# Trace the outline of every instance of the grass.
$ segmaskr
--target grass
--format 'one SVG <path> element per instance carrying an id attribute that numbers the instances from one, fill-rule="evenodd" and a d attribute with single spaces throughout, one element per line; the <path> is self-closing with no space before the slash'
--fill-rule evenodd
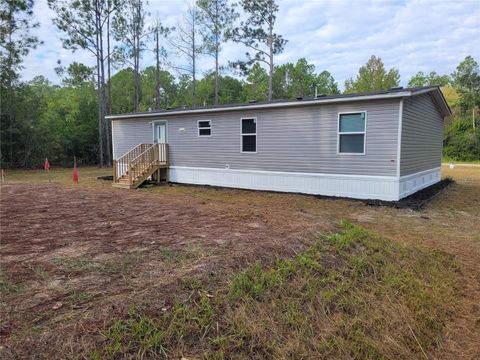
<path id="1" fill-rule="evenodd" d="M 13 183 L 17 182 L 26 183 L 44 183 L 44 184 L 48 183 L 77 186 L 73 181 L 73 168 L 56 168 L 54 167 L 48 172 L 36 169 L 5 169 L 4 171 L 5 183 Z M 78 186 L 93 188 L 112 188 L 111 183 L 112 182 L 99 179 L 96 177 L 103 176 L 107 176 L 112 175 L 112 168 L 84 167 L 79 167 L 79 181 Z"/>
<path id="2" fill-rule="evenodd" d="M 93 300 L 93 295 L 85 291 L 79 290 L 74 290 L 70 292 L 69 297 L 70 302 L 74 305 L 78 305 L 91 302 L 92 298 Z"/>
<path id="3" fill-rule="evenodd" d="M 59 272 L 75 277 L 85 275 L 97 276 L 99 279 L 107 276 L 110 280 L 116 278 L 123 278 L 127 282 L 140 271 L 144 271 L 147 267 L 169 272 L 174 269 L 178 269 L 185 265 L 196 261 L 199 257 L 203 256 L 203 249 L 199 246 L 190 245 L 181 250 L 177 250 L 166 247 L 150 251 L 132 251 L 127 253 L 111 255 L 109 258 L 96 259 L 89 255 L 83 255 L 72 258 L 54 258 L 49 261 L 49 264 L 54 266 Z M 199 289 L 201 285 L 198 279 L 186 277 L 181 279 L 182 286 L 186 289 Z M 35 274 L 37 278 L 44 280 L 46 278 L 41 276 L 37 266 Z"/>
<path id="4" fill-rule="evenodd" d="M 17 293 L 23 290 L 25 285 L 21 284 L 12 282 L 4 271 L 4 270 L 0 268 L 0 301 L 5 296 L 13 293 Z"/>
<path id="5" fill-rule="evenodd" d="M 447 163 L 464 164 L 480 164 L 480 160 L 464 161 L 458 161 L 447 157 L 443 157 L 442 159 L 442 163 Z"/>
<path id="6" fill-rule="evenodd" d="M 106 341 L 105 345 L 102 351 L 96 353 L 94 357 L 100 355 L 101 358 L 118 358 L 128 354 L 135 355 L 141 358 L 152 358 L 160 356 L 167 357 L 171 351 L 166 346 L 174 345 L 178 347 L 194 346 L 192 334 L 201 335 L 208 331 L 213 322 L 215 313 L 210 298 L 203 292 L 197 299 L 189 304 L 182 303 L 175 299 L 173 307 L 161 317 L 157 319 L 140 313 L 134 309 L 130 311 L 128 319 L 118 321 L 102 334 Z"/>
<path id="7" fill-rule="evenodd" d="M 199 210 L 189 221 L 195 222 L 204 238 L 173 232 L 166 242 L 152 245 L 140 239 L 112 252 L 110 247 L 81 247 L 79 253 L 59 252 L 50 243 L 51 254 L 37 253 L 31 262 L 5 263 L 0 278 L 2 329 L 6 329 L 0 348 L 1 358 L 28 358 L 41 354 L 50 358 L 219 358 L 426 358 L 478 358 L 478 327 L 480 323 L 478 273 L 480 247 L 479 226 L 480 168 L 460 166 L 453 169 L 444 166 L 441 175 L 454 177 L 456 183 L 418 212 L 363 205 L 346 199 L 318 199 L 307 196 L 191 186 L 163 186 L 123 193 L 144 200 L 147 193 L 161 205 L 176 206 L 179 199 Z M 111 188 L 110 183 L 95 177 L 108 174 L 109 170 L 81 168 L 79 187 Z M 49 183 L 43 171 L 7 171 L 6 182 Z M 268 243 L 277 228 L 283 229 L 269 247 L 259 247 L 258 254 L 247 253 L 247 235 L 258 235 L 257 243 Z M 52 182 L 72 190 L 71 169 L 52 171 Z M 200 217 L 210 204 L 223 212 L 221 219 L 232 223 L 232 228 L 218 228 L 219 218 Z M 266 223 L 241 237 L 234 226 L 237 219 L 247 226 Z M 345 225 L 337 235 L 317 236 L 338 231 L 338 218 L 345 218 L 364 227 Z M 179 223 L 176 218 L 163 220 L 166 226 L 175 226 Z M 35 227 L 19 228 L 19 235 L 28 235 Z M 296 246 L 284 252 L 280 246 L 297 242 Z M 306 230 L 305 234 L 287 225 L 291 222 Z M 62 237 L 61 225 L 51 238 Z M 209 238 L 229 241 L 209 244 Z M 51 307 L 60 301 L 64 305 L 55 311 Z M 275 260 L 273 253 L 284 254 Z M 88 226 L 97 222 L 87 219 Z M 108 234 L 103 241 L 112 241 Z"/>
<path id="8" fill-rule="evenodd" d="M 438 343 L 456 303 L 459 287 L 457 265 L 451 256 L 438 251 L 429 251 L 400 245 L 373 234 L 360 227 L 344 223 L 342 232 L 328 237 L 322 237 L 308 250 L 292 258 L 279 258 L 273 266 L 267 267 L 255 264 L 233 276 L 227 287 L 210 296 L 201 290 L 187 302 L 174 301 L 173 307 L 162 314 L 150 314 L 142 308 L 132 309 L 127 318 L 118 321 L 103 333 L 105 342 L 103 348 L 90 357 L 113 358 L 133 356 L 140 358 L 186 356 L 190 355 L 211 358 L 288 358 L 292 357 L 313 358 L 360 358 L 365 359 L 422 357 L 424 353 Z M 185 280 L 187 287 L 197 290 L 201 285 L 197 280 Z"/>

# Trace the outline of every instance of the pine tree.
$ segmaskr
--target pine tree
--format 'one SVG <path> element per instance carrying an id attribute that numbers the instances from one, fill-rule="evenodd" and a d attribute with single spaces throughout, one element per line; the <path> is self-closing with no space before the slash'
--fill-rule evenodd
<path id="1" fill-rule="evenodd" d="M 39 26 L 37 22 L 32 21 L 34 0 L 2 0 L 0 7 L 0 117 L 0 121 L 2 125 L 2 130 L 0 158 L 3 163 L 5 155 L 7 161 L 11 164 L 14 160 L 14 145 L 15 121 L 13 109 L 14 95 L 14 88 L 19 78 L 19 72 L 22 68 L 23 58 L 28 54 L 31 49 L 35 49 L 38 45 L 42 43 L 37 37 L 31 34 L 31 30 Z M 3 149 L 7 149 L 7 154 L 4 153 Z"/>
<path id="2" fill-rule="evenodd" d="M 107 103 L 107 98 L 105 82 L 105 63 L 106 59 L 109 55 L 105 48 L 105 42 L 108 19 L 121 7 L 121 0 L 48 0 L 48 4 L 51 9 L 56 12 L 56 16 L 52 22 L 67 36 L 62 41 L 64 48 L 75 51 L 79 49 L 87 50 L 96 60 L 98 112 L 99 158 L 100 166 L 109 165 L 111 161 L 110 127 L 105 118 Z"/>
<path id="3" fill-rule="evenodd" d="M 115 40 L 119 41 L 122 43 L 114 48 L 114 55 L 115 62 L 132 66 L 133 70 L 133 75 L 135 93 L 134 96 L 134 112 L 139 111 L 139 107 L 141 95 L 140 72 L 140 63 L 142 54 L 146 49 L 146 41 L 152 32 L 145 25 L 145 21 L 148 14 L 144 9 L 144 5 L 142 0 L 127 0 L 122 11 L 117 13 L 113 20 L 112 26 Z"/>
<path id="4" fill-rule="evenodd" d="M 170 44 L 176 51 L 177 55 L 187 60 L 188 66 L 171 65 L 182 73 L 187 73 L 191 79 L 191 105 L 196 106 L 196 87 L 197 63 L 199 55 L 203 52 L 204 48 L 199 36 L 199 27 L 198 10 L 195 4 L 190 4 L 187 10 L 183 17 L 183 21 L 179 23 L 176 29 L 176 36 L 170 39 Z"/>
<path id="5" fill-rule="evenodd" d="M 167 54 L 166 49 L 160 45 L 160 38 L 166 38 L 176 28 L 168 27 L 164 26 L 161 21 L 157 15 L 153 27 L 151 28 L 154 38 L 154 50 L 156 60 L 155 73 L 155 109 L 158 110 L 161 108 L 161 80 L 160 57 L 166 58 Z"/>
<path id="6" fill-rule="evenodd" d="M 238 15 L 235 12 L 233 7 L 229 6 L 228 0 L 198 0 L 197 5 L 199 10 L 198 14 L 199 22 L 203 28 L 202 35 L 206 50 L 208 54 L 214 57 L 215 63 L 215 68 L 214 72 L 215 80 L 215 91 L 214 104 L 218 104 L 219 94 L 219 56 L 222 43 L 227 42 L 226 34 L 227 32 Z"/>
<path id="7" fill-rule="evenodd" d="M 380 57 L 372 55 L 366 64 L 359 69 L 359 73 L 355 79 L 350 79 L 345 81 L 345 93 L 358 93 L 379 90 L 385 90 L 399 86 L 400 78 L 399 70 L 393 68 L 387 71 Z"/>
<path id="8" fill-rule="evenodd" d="M 284 49 L 287 42 L 282 36 L 275 33 L 274 30 L 278 6 L 274 0 L 242 0 L 241 4 L 244 11 L 248 17 L 246 20 L 241 22 L 240 26 L 229 31 L 229 37 L 234 41 L 243 44 L 254 52 L 246 52 L 247 62 L 236 62 L 240 67 L 244 68 L 258 62 L 262 62 L 268 66 L 269 81 L 268 82 L 268 100 L 272 99 L 273 93 L 274 55 L 280 54 Z"/>

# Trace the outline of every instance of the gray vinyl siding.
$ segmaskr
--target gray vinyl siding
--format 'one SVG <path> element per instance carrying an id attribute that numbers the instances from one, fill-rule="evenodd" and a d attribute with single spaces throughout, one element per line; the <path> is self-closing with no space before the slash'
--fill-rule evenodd
<path id="1" fill-rule="evenodd" d="M 422 171 L 440 167 L 441 163 L 443 134 L 443 118 L 429 94 L 417 96 L 404 100 L 403 110 L 400 173 L 401 176 L 417 173 Z"/>
<path id="2" fill-rule="evenodd" d="M 118 120 L 112 121 L 112 134 L 113 158 L 117 159 L 128 152 L 130 150 L 137 145 L 141 143 L 152 143 L 153 139 L 153 132 L 151 124 L 151 120 L 125 119 L 127 120 Z"/>
<path id="3" fill-rule="evenodd" d="M 140 142 L 152 142 L 151 122 L 157 120 L 168 120 L 168 138 L 171 166 L 215 168 L 224 168 L 228 164 L 231 169 L 334 174 L 345 174 L 391 176 L 396 176 L 397 141 L 399 110 L 399 99 L 367 101 L 344 104 L 331 104 L 274 109 L 231 111 L 207 114 L 188 114 L 145 119 L 113 120 L 114 152 L 115 159 Z M 338 112 L 367 111 L 366 140 L 366 155 L 345 155 L 337 154 L 337 139 Z M 257 153 L 241 153 L 240 118 L 257 117 Z M 212 133 L 210 137 L 198 137 L 197 132 L 197 120 L 212 120 Z M 186 131 L 180 132 L 181 127 Z"/>

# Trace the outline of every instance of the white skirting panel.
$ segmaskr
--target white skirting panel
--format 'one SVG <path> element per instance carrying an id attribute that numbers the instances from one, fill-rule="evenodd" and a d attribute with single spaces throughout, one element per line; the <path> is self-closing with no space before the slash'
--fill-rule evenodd
<path id="1" fill-rule="evenodd" d="M 171 166 L 169 175 L 170 181 L 179 183 L 216 186 L 258 190 L 262 190 L 299 193 L 365 199 L 376 199 L 394 201 L 399 199 L 399 182 L 397 177 L 329 174 L 281 172 L 204 168 Z"/>
<path id="2" fill-rule="evenodd" d="M 436 183 L 441 180 L 441 167 L 432 169 L 413 174 L 400 177 L 400 199 L 410 195 L 420 190 Z"/>

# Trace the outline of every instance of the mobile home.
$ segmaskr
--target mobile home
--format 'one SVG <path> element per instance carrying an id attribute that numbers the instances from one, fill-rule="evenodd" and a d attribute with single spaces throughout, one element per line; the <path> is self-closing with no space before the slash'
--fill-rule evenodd
<path id="1" fill-rule="evenodd" d="M 398 200 L 439 181 L 441 177 L 442 138 L 444 118 L 452 114 L 438 86 L 419 88 L 401 88 L 358 94 L 348 94 L 282 101 L 214 106 L 156 111 L 109 116 L 112 123 L 112 135 L 114 166 L 114 185 L 132 188 L 137 186 L 152 175 L 163 176 L 172 182 L 260 190 L 290 192 L 365 199 Z"/>

